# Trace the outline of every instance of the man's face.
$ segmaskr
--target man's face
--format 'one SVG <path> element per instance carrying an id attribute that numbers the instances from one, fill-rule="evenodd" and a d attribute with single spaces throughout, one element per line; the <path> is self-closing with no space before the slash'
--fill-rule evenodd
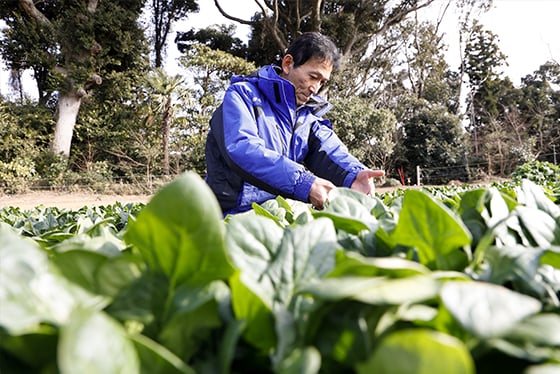
<path id="1" fill-rule="evenodd" d="M 329 61 L 314 58 L 309 60 L 304 64 L 294 68 L 293 59 L 291 55 L 286 55 L 282 61 L 282 77 L 290 81 L 295 87 L 296 101 L 297 105 L 301 105 L 307 102 L 312 94 L 317 94 L 322 85 L 327 82 L 330 77 L 333 67 L 332 63 Z"/>

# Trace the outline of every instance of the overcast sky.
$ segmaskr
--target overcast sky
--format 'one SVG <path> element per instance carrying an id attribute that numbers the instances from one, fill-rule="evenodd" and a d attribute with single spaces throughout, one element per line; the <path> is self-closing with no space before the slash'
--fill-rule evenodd
<path id="1" fill-rule="evenodd" d="M 490 11 L 481 15 L 479 21 L 489 30 L 498 36 L 498 47 L 506 55 L 509 66 L 505 67 L 504 73 L 517 86 L 521 83 L 520 79 L 537 70 L 544 63 L 552 60 L 560 63 L 560 22 L 558 21 L 560 13 L 560 0 L 494 0 L 494 5 Z M 458 42 L 456 25 L 447 24 L 446 28 L 449 37 L 446 41 L 449 46 L 449 52 L 448 61 L 453 67 L 458 65 L 460 58 L 458 50 L 453 48 Z"/>

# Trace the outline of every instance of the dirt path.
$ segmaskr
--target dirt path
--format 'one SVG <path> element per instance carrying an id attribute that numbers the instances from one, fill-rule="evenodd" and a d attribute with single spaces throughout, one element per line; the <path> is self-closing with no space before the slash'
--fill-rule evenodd
<path id="1" fill-rule="evenodd" d="M 134 202 L 140 202 L 145 203 L 149 201 L 152 195 L 107 195 L 91 193 L 67 192 L 38 191 L 23 194 L 9 195 L 4 195 L 0 194 L 0 208 L 5 207 L 18 207 L 22 209 L 31 209 L 38 206 L 53 207 L 68 209 L 79 209 L 85 206 L 92 206 L 111 205 L 117 202 L 125 203 Z"/>
<path id="2" fill-rule="evenodd" d="M 9 195 L 0 193 L 0 208 L 7 207 L 18 207 L 22 209 L 32 209 L 37 206 L 54 207 L 69 209 L 79 209 L 85 206 L 94 206 L 111 205 L 117 202 L 123 203 L 136 202 L 147 203 L 150 199 L 152 195 L 109 195 L 81 192 L 64 192 L 42 191 L 29 192 L 31 193 Z M 392 187 L 390 188 L 377 188 L 376 191 L 380 193 L 396 189 Z"/>

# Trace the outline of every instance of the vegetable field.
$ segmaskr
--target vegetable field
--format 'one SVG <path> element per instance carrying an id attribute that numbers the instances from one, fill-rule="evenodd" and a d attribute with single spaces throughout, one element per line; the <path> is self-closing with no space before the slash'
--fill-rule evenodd
<path id="1" fill-rule="evenodd" d="M 255 206 L 251 212 L 223 218 L 213 194 L 196 174 L 186 173 L 159 190 L 147 204 L 117 204 L 71 211 L 57 208 L 0 208 L 0 372 L 5 373 L 427 373 L 559 373 L 560 369 L 560 204 L 556 192 L 525 179 L 517 185 L 396 191 L 371 198 L 348 189 L 335 190 L 324 210 L 318 212 L 305 204 L 280 198 Z"/>

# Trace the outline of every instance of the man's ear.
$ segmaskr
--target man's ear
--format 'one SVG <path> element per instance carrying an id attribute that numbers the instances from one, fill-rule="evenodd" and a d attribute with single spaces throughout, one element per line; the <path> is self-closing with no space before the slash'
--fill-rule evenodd
<path id="1" fill-rule="evenodd" d="M 289 74 L 290 72 L 293 68 L 294 63 L 293 56 L 289 54 L 288 54 L 283 57 L 281 66 L 282 68 L 282 72 L 285 74 Z"/>

